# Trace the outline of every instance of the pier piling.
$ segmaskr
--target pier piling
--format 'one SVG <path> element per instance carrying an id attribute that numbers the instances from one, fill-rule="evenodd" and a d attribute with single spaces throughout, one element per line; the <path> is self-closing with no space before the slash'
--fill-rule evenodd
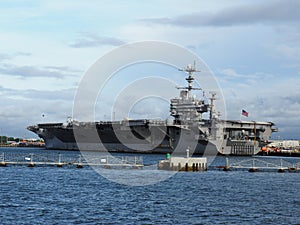
<path id="1" fill-rule="evenodd" d="M 33 161 L 33 155 L 31 152 L 30 157 L 30 162 L 28 163 L 28 167 L 32 167 L 31 168 L 35 166 L 34 162 Z"/>
<path id="2" fill-rule="evenodd" d="M 59 152 L 59 157 L 57 167 L 60 168 L 64 165 L 63 164 L 61 161 L 61 154 Z"/>
<path id="3" fill-rule="evenodd" d="M 5 167 L 6 165 L 5 160 L 5 156 L 3 152 L 1 155 L 1 161 L 0 159 L 1 163 L 0 161 L 0 167 Z"/>
<path id="4" fill-rule="evenodd" d="M 226 157 L 226 164 L 224 168 L 223 167 L 223 171 L 230 171 L 229 162 L 228 157 Z"/>

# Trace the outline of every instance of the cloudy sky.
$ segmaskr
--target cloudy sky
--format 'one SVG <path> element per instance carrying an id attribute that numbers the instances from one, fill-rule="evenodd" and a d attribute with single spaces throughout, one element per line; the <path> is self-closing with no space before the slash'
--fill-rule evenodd
<path id="1" fill-rule="evenodd" d="M 81 79 L 92 64 L 107 52 L 124 44 L 139 41 L 154 40 L 171 42 L 185 47 L 197 54 L 208 65 L 215 75 L 223 92 L 226 103 L 228 119 L 240 119 L 241 109 L 249 111 L 249 118 L 241 118 L 246 120 L 273 121 L 281 131 L 273 137 L 300 139 L 300 88 L 300 1 L 295 0 L 237 1 L 233 0 L 225 1 L 184 1 L 176 0 L 146 1 L 66 0 L 62 1 L 56 0 L 41 1 L 35 0 L 1 0 L 0 8 L 0 135 L 28 137 L 36 137 L 25 129 L 28 125 L 44 122 L 64 122 L 68 116 L 72 116 L 73 99 Z M 141 117 L 150 111 L 143 109 L 143 104 L 138 104 L 136 113 Z M 99 119 L 107 119 L 107 112 L 104 106 L 99 113 Z M 159 109 L 168 109 L 168 103 L 160 100 Z M 129 71 L 139 77 L 141 69 Z M 151 105 L 155 116 L 161 112 Z M 169 77 L 179 73 L 175 70 Z M 151 101 L 147 100 L 146 105 L 150 105 Z M 160 73 L 152 71 L 151 75 Z M 109 105 L 111 101 L 105 101 Z"/>

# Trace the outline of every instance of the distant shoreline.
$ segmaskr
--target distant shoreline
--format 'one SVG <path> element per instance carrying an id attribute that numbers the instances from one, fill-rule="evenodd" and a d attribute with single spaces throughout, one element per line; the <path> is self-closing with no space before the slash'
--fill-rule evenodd
<path id="1" fill-rule="evenodd" d="M 291 152 L 293 151 L 287 152 L 264 152 L 260 151 L 257 155 L 264 156 L 274 156 L 289 157 L 300 157 L 300 152 Z"/>
<path id="2" fill-rule="evenodd" d="M 13 145 L 11 144 L 2 144 L 4 143 L 0 144 L 0 147 L 34 147 L 41 148 L 45 147 L 45 144 L 16 144 L 18 145 L 14 144 Z"/>

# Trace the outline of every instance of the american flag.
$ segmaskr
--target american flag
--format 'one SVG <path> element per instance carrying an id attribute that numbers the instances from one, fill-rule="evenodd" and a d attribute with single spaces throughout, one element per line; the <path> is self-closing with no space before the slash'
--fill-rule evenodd
<path id="1" fill-rule="evenodd" d="M 242 111 L 242 115 L 248 117 L 249 113 L 247 111 L 243 110 Z"/>

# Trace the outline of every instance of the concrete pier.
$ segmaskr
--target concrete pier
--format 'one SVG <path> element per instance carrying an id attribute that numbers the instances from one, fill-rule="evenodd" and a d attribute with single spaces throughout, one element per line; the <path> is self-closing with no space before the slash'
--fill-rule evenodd
<path id="1" fill-rule="evenodd" d="M 158 169 L 164 170 L 183 171 L 206 171 L 207 169 L 207 158 L 201 157 L 171 157 L 168 159 L 164 160 L 160 160 L 158 163 Z"/>

